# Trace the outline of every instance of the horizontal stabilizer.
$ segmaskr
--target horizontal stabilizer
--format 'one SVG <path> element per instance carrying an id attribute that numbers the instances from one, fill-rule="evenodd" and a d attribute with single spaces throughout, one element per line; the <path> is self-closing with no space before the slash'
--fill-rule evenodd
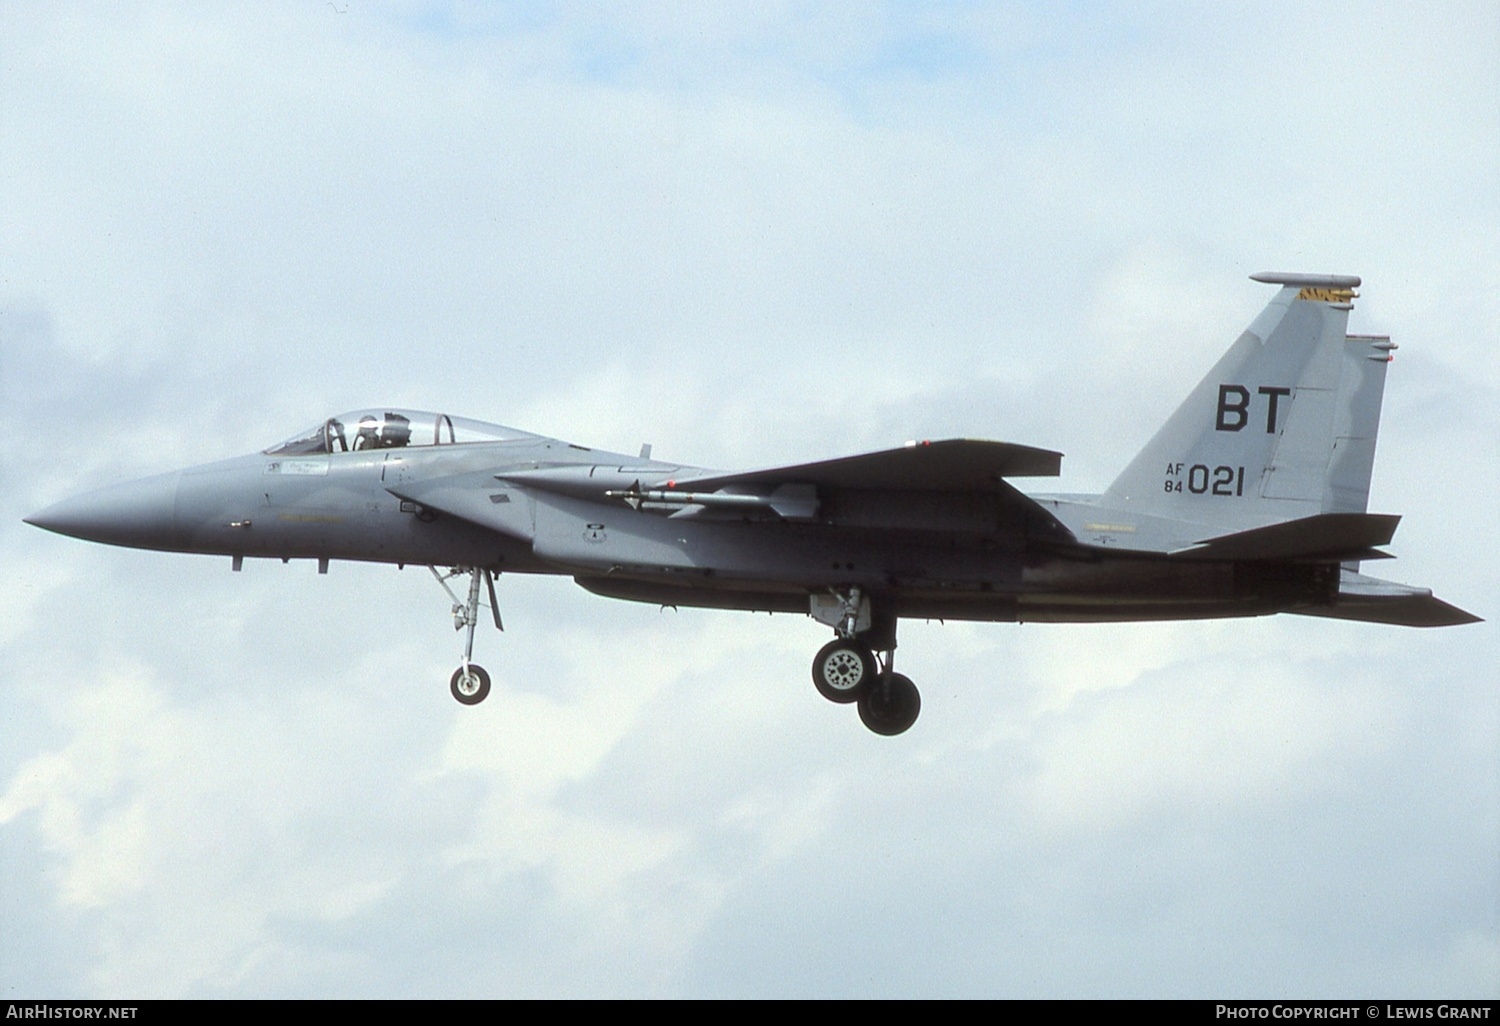
<path id="1" fill-rule="evenodd" d="M 1481 618 L 1437 598 L 1426 588 L 1416 588 L 1345 571 L 1341 577 L 1339 591 L 1333 605 L 1288 610 L 1298 614 L 1415 627 L 1440 627 L 1482 622 Z"/>
<path id="2" fill-rule="evenodd" d="M 1207 539 L 1169 554 L 1175 558 L 1218 561 L 1237 560 L 1299 560 L 1338 561 L 1384 557 L 1384 553 L 1371 553 L 1374 547 L 1389 543 L 1400 520 L 1398 515 L 1354 513 L 1324 513 Z"/>
<path id="3" fill-rule="evenodd" d="M 1001 490 L 1002 479 L 1009 477 L 1059 476 L 1062 454 L 1053 451 L 1002 442 L 962 439 L 940 441 L 911 443 L 903 447 L 819 462 L 675 480 L 670 486 L 684 490 L 705 491 L 731 486 L 772 486 L 788 483 L 808 484 L 825 488 L 956 492 Z"/>

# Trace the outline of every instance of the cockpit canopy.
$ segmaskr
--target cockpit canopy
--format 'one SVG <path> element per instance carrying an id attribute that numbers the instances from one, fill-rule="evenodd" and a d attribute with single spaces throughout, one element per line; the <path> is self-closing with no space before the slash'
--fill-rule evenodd
<path id="1" fill-rule="evenodd" d="M 350 412 L 333 417 L 265 451 L 269 455 L 299 455 L 513 440 L 530 437 L 527 433 L 497 425 L 444 414 L 410 410 L 394 410 L 377 408 Z"/>

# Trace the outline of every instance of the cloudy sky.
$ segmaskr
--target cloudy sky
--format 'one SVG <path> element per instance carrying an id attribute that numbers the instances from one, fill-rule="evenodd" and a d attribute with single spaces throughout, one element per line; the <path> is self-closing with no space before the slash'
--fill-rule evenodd
<path id="1" fill-rule="evenodd" d="M 0 6 L 0 392 L 10 429 L 0 465 L 0 987 L 4 996 L 1022 996 L 1500 995 L 1500 558 L 1492 526 L 1500 494 L 1500 10 L 1493 4 L 500 4 L 53 4 Z M 1100 491 L 1274 291 L 1246 278 L 1264 268 L 1364 275 L 1350 330 L 1395 336 L 1371 509 L 1406 515 L 1382 575 L 1429 587 L 1491 622 L 1435 632 L 1295 618 L 1141 626 L 902 624 L 900 664 L 924 689 L 922 720 L 900 739 L 877 738 L 812 690 L 807 663 L 828 632 L 805 618 L 659 609 L 599 600 L 563 579 L 502 579 L 506 632 L 477 641 L 497 691 L 474 710 L 451 701 L 446 680 L 461 650 L 443 594 L 421 568 L 263 563 L 113 550 L 36 531 L 20 517 L 90 487 L 263 448 L 336 411 L 383 404 L 443 410 L 595 445 L 721 468 L 789 462 L 956 434 L 1064 450 L 1063 491 Z"/>

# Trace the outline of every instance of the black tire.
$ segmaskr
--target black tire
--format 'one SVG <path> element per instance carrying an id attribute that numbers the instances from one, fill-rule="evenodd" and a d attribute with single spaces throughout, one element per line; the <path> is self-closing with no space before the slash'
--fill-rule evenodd
<path id="1" fill-rule="evenodd" d="M 857 701 L 877 675 L 877 665 L 872 651 L 860 641 L 849 639 L 835 639 L 820 650 L 813 661 L 812 676 L 816 688 L 823 697 L 835 703 L 845 704 Z"/>
<path id="2" fill-rule="evenodd" d="M 470 677 L 468 681 L 464 681 L 464 670 L 462 666 L 455 670 L 450 681 L 450 690 L 454 698 L 463 705 L 475 705 L 483 701 L 490 692 L 491 682 L 488 674 L 481 666 L 472 663 L 468 666 Z"/>
<path id="3" fill-rule="evenodd" d="M 862 722 L 873 732 L 885 736 L 899 735 L 912 727 L 920 712 L 921 704 L 919 691 L 910 679 L 899 673 L 888 673 L 870 684 L 858 698 L 858 711 Z"/>

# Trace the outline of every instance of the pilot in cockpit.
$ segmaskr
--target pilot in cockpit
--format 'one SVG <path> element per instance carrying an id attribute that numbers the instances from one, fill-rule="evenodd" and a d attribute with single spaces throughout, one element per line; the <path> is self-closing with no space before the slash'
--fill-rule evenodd
<path id="1" fill-rule="evenodd" d="M 387 411 L 382 419 L 370 414 L 360 416 L 352 449 L 363 450 L 382 448 L 404 448 L 410 443 L 411 435 L 410 419 L 404 415 Z"/>
<path id="2" fill-rule="evenodd" d="M 373 415 L 366 415 L 361 417 L 358 423 L 357 431 L 352 448 L 356 450 L 380 448 L 379 433 L 379 423 Z"/>
<path id="3" fill-rule="evenodd" d="M 410 419 L 402 414 L 386 411 L 381 436 L 381 446 L 385 448 L 394 448 L 405 447 L 410 443 L 411 435 Z"/>

